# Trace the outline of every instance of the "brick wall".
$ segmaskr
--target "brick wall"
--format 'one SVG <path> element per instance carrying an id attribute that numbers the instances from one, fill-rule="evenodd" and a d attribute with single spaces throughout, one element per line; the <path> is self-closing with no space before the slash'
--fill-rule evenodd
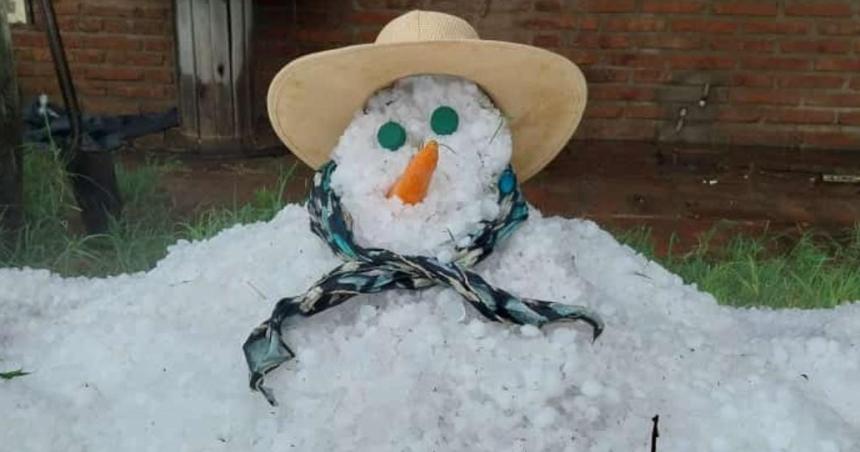
<path id="1" fill-rule="evenodd" d="M 176 106 L 176 93 L 174 67 L 172 0 L 54 0 L 55 11 L 72 73 L 83 109 L 89 113 L 131 113 L 159 111 Z M 49 94 L 54 102 L 61 104 L 53 64 L 44 31 L 40 11 L 36 10 L 33 15 L 36 23 L 15 25 L 12 32 L 20 88 L 25 102 L 42 92 Z"/>
<path id="2" fill-rule="evenodd" d="M 575 137 L 581 139 L 633 139 L 725 144 L 770 145 L 812 148 L 843 148 L 860 150 L 860 1 L 854 0 L 712 0 L 410 0 L 298 1 L 269 0 L 257 2 L 260 12 L 258 54 L 268 56 L 257 72 L 261 94 L 276 69 L 298 54 L 347 44 L 372 41 L 377 31 L 392 17 L 415 7 L 456 13 L 474 24 L 483 38 L 511 40 L 546 47 L 570 58 L 583 68 L 591 88 L 585 119 Z M 698 106 L 706 84 L 710 84 L 705 107 Z M 687 108 L 683 126 L 677 130 L 680 111 Z"/>
<path id="3" fill-rule="evenodd" d="M 590 85 L 589 105 L 576 139 L 635 139 L 705 143 L 853 149 L 860 150 L 860 0 L 331 0 L 256 0 L 255 85 L 259 107 L 274 71 L 297 55 L 348 44 L 372 41 L 379 29 L 393 17 L 415 7 L 456 13 L 473 23 L 484 38 L 509 40 L 546 47 L 570 58 L 583 68 Z M 171 0 L 77 0 L 55 0 L 75 73 L 88 112 L 156 110 L 175 104 Z M 14 38 L 24 94 L 46 89 L 56 91 L 49 55 L 41 33 L 30 26 L 16 28 Z M 704 107 L 698 103 L 708 85 Z M 679 129 L 680 111 L 687 112 Z"/>

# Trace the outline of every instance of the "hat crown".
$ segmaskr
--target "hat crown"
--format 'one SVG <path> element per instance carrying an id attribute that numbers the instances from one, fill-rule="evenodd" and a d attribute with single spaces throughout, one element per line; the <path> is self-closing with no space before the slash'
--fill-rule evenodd
<path id="1" fill-rule="evenodd" d="M 392 20 L 381 30 L 376 39 L 375 43 L 380 44 L 423 41 L 437 41 L 471 39 L 479 39 L 477 32 L 469 23 L 458 17 L 444 13 L 416 10 L 402 15 Z"/>

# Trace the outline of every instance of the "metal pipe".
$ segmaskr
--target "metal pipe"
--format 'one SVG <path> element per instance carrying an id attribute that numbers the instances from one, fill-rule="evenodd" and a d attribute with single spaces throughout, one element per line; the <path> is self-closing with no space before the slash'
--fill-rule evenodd
<path id="1" fill-rule="evenodd" d="M 76 93 L 56 20 L 55 12 L 51 0 L 41 0 L 41 6 L 50 48 L 64 103 L 69 116 L 72 130 L 71 142 L 65 150 L 68 156 L 72 157 L 80 150 L 81 138 L 81 114 Z"/>

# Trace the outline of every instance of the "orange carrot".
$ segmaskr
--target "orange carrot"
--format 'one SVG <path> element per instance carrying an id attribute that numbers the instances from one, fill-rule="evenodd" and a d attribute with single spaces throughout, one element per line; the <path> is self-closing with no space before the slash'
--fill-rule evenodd
<path id="1" fill-rule="evenodd" d="M 425 197 L 438 161 L 438 143 L 434 140 L 430 140 L 411 160 L 404 172 L 401 176 L 388 192 L 388 197 L 395 195 L 402 201 L 407 204 L 415 204 L 421 202 Z"/>

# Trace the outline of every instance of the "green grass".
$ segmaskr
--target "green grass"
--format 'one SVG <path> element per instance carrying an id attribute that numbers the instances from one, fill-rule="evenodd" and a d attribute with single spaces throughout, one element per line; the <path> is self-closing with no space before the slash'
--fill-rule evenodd
<path id="1" fill-rule="evenodd" d="M 695 283 L 698 288 L 714 295 L 720 303 L 738 307 L 765 306 L 776 308 L 829 308 L 845 302 L 860 300 L 860 225 L 839 236 L 810 232 L 795 236 L 766 234 L 759 236 L 736 234 L 719 247 L 713 246 L 714 230 L 702 236 L 692 250 L 682 253 L 673 250 L 671 243 L 666 254 L 656 257 L 648 229 L 639 229 L 619 234 L 619 239 L 645 255 L 654 259 L 689 283 Z"/>
<path id="2" fill-rule="evenodd" d="M 271 219 L 285 204 L 284 191 L 295 167 L 282 171 L 276 189 L 262 188 L 256 191 L 252 202 L 227 208 L 213 208 L 194 213 L 190 218 L 179 218 L 171 209 L 167 194 L 159 188 L 162 174 L 176 168 L 176 162 L 152 160 L 131 171 L 117 164 L 117 177 L 124 207 L 121 219 L 112 222 L 106 234 L 86 235 L 79 224 L 79 213 L 66 177 L 63 163 L 57 153 L 26 149 L 24 159 L 24 226 L 12 245 L 0 245 L 0 267 L 23 267 L 46 268 L 67 276 L 102 276 L 147 270 L 166 254 L 167 247 L 181 239 L 197 240 L 207 238 L 230 225 Z"/>
<path id="3" fill-rule="evenodd" d="M 166 248 L 180 239 L 197 240 L 207 238 L 235 224 L 269 220 L 286 205 L 285 189 L 295 167 L 282 170 L 277 187 L 259 189 L 251 202 L 204 210 L 182 218 L 172 211 L 166 193 L 158 188 L 164 172 L 177 169 L 175 162 L 153 160 L 133 170 L 117 166 L 117 175 L 125 205 L 122 219 L 113 223 L 105 235 L 86 236 L 77 225 L 78 214 L 59 157 L 49 152 L 29 150 L 25 153 L 25 225 L 14 244 L 0 249 L 0 266 L 47 268 L 65 275 L 101 276 L 149 269 L 166 254 Z M 647 229 L 634 229 L 615 234 L 619 239 L 678 274 L 685 280 L 714 295 L 721 303 L 736 306 L 755 306 L 811 308 L 830 307 L 846 301 L 860 300 L 860 225 L 843 236 L 835 237 L 813 233 L 792 237 L 771 234 L 758 237 L 738 234 L 720 246 L 714 244 L 714 231 L 701 237 L 699 244 L 688 252 L 670 251 L 664 255 L 655 255 L 653 239 Z"/>

